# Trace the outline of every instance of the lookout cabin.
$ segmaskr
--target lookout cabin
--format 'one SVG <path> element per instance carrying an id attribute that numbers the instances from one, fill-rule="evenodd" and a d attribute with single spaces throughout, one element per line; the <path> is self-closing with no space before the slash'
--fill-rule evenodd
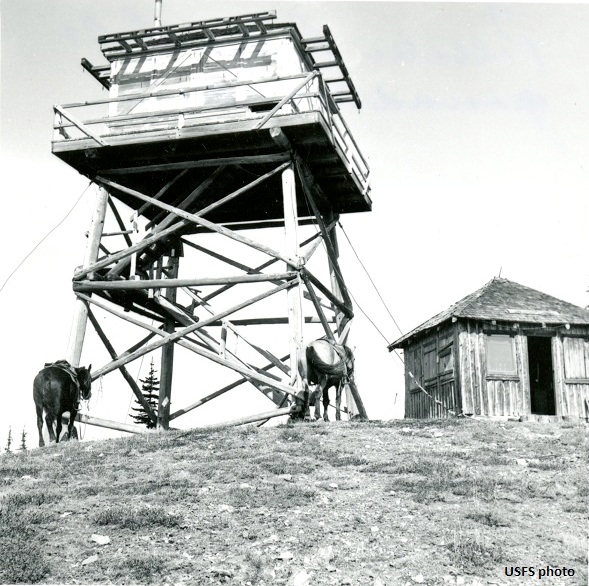
<path id="1" fill-rule="evenodd" d="M 589 420 L 589 311 L 541 292 L 502 278 L 494 278 L 481 288 L 419 326 L 390 345 L 388 350 L 403 349 L 405 364 L 405 418 L 432 418 L 447 417 L 449 412 L 471 416 L 501 416 L 531 418 L 562 417 Z"/>
<path id="2" fill-rule="evenodd" d="M 333 213 L 371 211 L 368 166 L 340 112 L 340 104 L 348 102 L 361 109 L 361 102 L 328 25 L 318 37 L 303 37 L 295 23 L 277 23 L 274 11 L 99 36 L 98 43 L 108 64 L 94 65 L 82 58 L 82 66 L 109 92 L 102 100 L 55 106 L 53 153 L 89 178 L 124 176 L 127 187 L 146 193 L 155 193 L 176 179 L 175 192 L 181 191 L 183 178 L 177 178 L 178 169 L 185 169 L 190 161 L 192 186 L 199 168 L 204 181 L 213 161 L 239 166 L 253 156 L 267 159 L 249 170 L 262 176 L 285 153 L 278 136 L 304 159 Z M 240 223 L 241 227 L 264 227 L 263 222 L 282 220 L 282 200 L 268 194 L 280 191 L 280 177 L 248 193 L 241 206 L 222 206 L 207 218 L 217 223 Z M 225 176 L 218 191 L 235 190 L 243 185 L 243 173 Z M 136 201 L 130 196 L 119 192 L 116 197 L 136 208 Z M 298 209 L 301 218 L 309 214 L 302 197 Z M 158 212 L 153 208 L 140 211 L 148 217 Z"/>

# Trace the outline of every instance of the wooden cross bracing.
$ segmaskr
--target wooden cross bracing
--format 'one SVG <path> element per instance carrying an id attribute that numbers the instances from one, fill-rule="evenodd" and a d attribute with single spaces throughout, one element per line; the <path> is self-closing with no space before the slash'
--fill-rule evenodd
<path id="1" fill-rule="evenodd" d="M 298 378 L 297 357 L 308 340 L 324 335 L 333 341 L 344 342 L 354 313 L 337 258 L 337 243 L 333 241 L 338 216 L 323 208 L 327 199 L 321 194 L 301 160 L 293 156 L 226 195 L 217 194 L 214 202 L 203 206 L 199 202 L 214 189 L 229 165 L 220 164 L 186 196 L 174 193 L 179 175 L 169 180 L 153 196 L 126 186 L 120 175 L 104 172 L 95 178 L 101 197 L 93 220 L 91 245 L 100 247 L 102 235 L 109 234 L 122 240 L 123 248 L 100 259 L 93 253 L 87 255 L 83 266 L 75 272 L 73 286 L 79 309 L 75 316 L 73 330 L 83 332 L 88 317 L 112 360 L 93 371 L 93 380 L 119 370 L 139 401 L 143 404 L 139 388 L 126 369 L 126 365 L 151 352 L 162 351 L 161 394 L 157 413 L 146 408 L 149 417 L 164 429 L 176 418 L 247 382 L 274 402 L 282 414 L 286 399 L 291 401 L 302 392 L 301 382 Z M 239 196 L 276 176 L 281 176 L 284 204 L 285 246 L 267 244 L 204 218 L 221 205 L 239 205 Z M 175 345 L 239 374 L 237 380 L 182 408 L 171 410 L 172 377 Z M 140 341 L 122 354 L 117 353 L 91 307 L 148 331 Z M 284 354 L 243 334 L 243 326 L 273 324 L 288 324 L 289 353 Z M 183 275 L 182 250 L 190 250 L 233 269 L 233 273 L 220 276 Z M 133 217 L 140 218 L 150 229 L 134 242 L 116 202 L 121 192 L 138 200 Z M 236 258 L 234 252 L 225 252 L 221 246 L 208 247 L 197 240 L 202 229 L 224 242 L 233 241 L 243 251 L 251 250 L 270 258 L 259 265 Z M 242 319 L 238 314 L 246 308 L 257 307 L 262 315 L 272 296 L 287 293 L 287 311 L 284 317 L 259 316 Z M 325 248 L 332 282 L 325 283 L 306 266 L 321 248 Z M 267 362 L 259 366 L 249 357 L 241 357 L 226 345 L 227 331 Z M 299 244 L 299 230 L 302 223 L 297 212 L 303 199 L 310 213 L 303 219 L 314 224 L 316 232 Z M 118 232 L 106 234 L 102 229 L 107 209 L 111 210 Z M 220 309 L 212 307 L 230 290 L 240 299 Z M 80 354 L 84 336 L 78 336 L 70 350 L 70 359 Z M 161 211 L 148 223 L 140 214 L 148 209 Z M 267 287 L 253 297 L 245 293 L 248 286 Z M 277 262 L 285 264 L 283 272 L 267 272 Z M 302 332 L 306 327 L 321 328 L 310 338 Z M 178 303 L 177 292 L 189 301 L 184 305 Z M 186 167 L 178 171 L 183 177 L 191 170 Z M 160 325 L 151 325 L 144 318 L 152 319 Z M 310 308 L 312 315 L 304 315 Z"/>

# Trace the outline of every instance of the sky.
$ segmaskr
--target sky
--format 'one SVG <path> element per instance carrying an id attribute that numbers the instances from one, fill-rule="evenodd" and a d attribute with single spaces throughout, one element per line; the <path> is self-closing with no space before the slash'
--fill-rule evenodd
<path id="1" fill-rule="evenodd" d="M 163 0 L 162 23 L 167 25 L 276 9 L 279 21 L 296 23 L 304 36 L 317 36 L 328 23 L 362 101 L 362 110 L 343 103 L 342 113 L 371 169 L 373 212 L 341 217 L 352 246 L 340 232 L 341 268 L 355 300 L 356 314 L 350 343 L 355 348 L 358 385 L 369 415 L 379 420 L 403 416 L 403 367 L 398 357 L 388 352 L 386 345 L 498 275 L 584 307 L 589 304 L 587 258 L 589 115 L 589 6 L 583 4 L 363 2 L 281 2 Z M 3 407 L 0 413 L 0 449 L 4 447 L 9 427 L 17 438 L 25 429 L 30 447 L 37 444 L 31 381 L 44 363 L 65 356 L 74 302 L 70 281 L 75 267 L 81 264 L 95 196 L 87 180 L 51 154 L 53 105 L 104 98 L 104 90 L 79 64 L 83 56 L 96 65 L 105 63 L 96 41 L 99 35 L 152 27 L 153 0 L 1 0 L 0 5 L 1 92 L 0 183 L 4 219 L 0 233 L 0 311 L 2 327 Z M 271 409 L 272 405 L 253 391 L 197 410 L 192 418 L 177 420 L 181 428 Z M 89 414 L 125 422 L 133 396 L 125 383 L 114 375 L 95 386 Z M 179 367 L 174 379 L 173 408 L 180 408 L 217 387 L 217 373 L 201 365 Z M 90 339 L 81 363 L 101 367 L 109 357 Z M 119 352 L 134 337 L 122 326 L 112 334 Z M 133 376 L 147 375 L 149 357 L 128 366 Z M 85 438 L 103 437 L 102 429 L 87 427 Z"/>

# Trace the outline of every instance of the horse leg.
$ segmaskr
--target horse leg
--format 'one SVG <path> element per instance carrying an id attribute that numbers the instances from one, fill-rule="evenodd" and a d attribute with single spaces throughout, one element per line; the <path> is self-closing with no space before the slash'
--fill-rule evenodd
<path id="1" fill-rule="evenodd" d="M 47 413 L 45 419 L 49 435 L 49 440 L 50 442 L 54 442 L 56 441 L 55 432 L 54 434 L 53 424 L 55 419 L 53 415 L 49 413 Z"/>
<path id="2" fill-rule="evenodd" d="M 36 405 L 37 424 L 39 436 L 39 447 L 44 447 L 45 443 L 43 437 L 43 409 L 42 405 Z"/>
<path id="3" fill-rule="evenodd" d="M 329 421 L 328 411 L 329 403 L 329 382 L 326 382 L 323 392 L 323 407 L 324 411 L 323 418 L 325 422 Z"/>
<path id="4" fill-rule="evenodd" d="M 321 416 L 320 411 L 320 405 L 325 389 L 325 385 L 328 383 L 324 375 L 321 375 L 318 380 L 316 387 L 315 412 L 315 419 L 319 420 Z"/>
<path id="5" fill-rule="evenodd" d="M 69 440 L 73 438 L 73 432 L 75 420 L 75 418 L 77 414 L 77 410 L 73 409 L 70 411 L 70 415 L 68 423 L 67 434 L 67 439 Z"/>
<path id="6" fill-rule="evenodd" d="M 59 443 L 60 438 L 62 429 L 62 418 L 63 414 L 62 413 L 58 413 L 56 419 L 56 443 Z"/>
<path id="7" fill-rule="evenodd" d="M 341 403 L 342 387 L 344 386 L 342 381 L 341 381 L 337 384 L 336 389 L 336 421 L 340 421 L 341 419 Z"/>

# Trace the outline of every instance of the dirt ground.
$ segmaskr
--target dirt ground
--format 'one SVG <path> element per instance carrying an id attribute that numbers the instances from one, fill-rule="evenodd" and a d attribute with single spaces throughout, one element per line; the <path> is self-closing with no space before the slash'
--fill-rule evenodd
<path id="1" fill-rule="evenodd" d="M 99 442 L 72 442 L 0 456 L 0 583 L 135 584 L 370 585 L 587 584 L 588 505 L 587 425 L 572 423 L 546 424 L 457 420 L 303 424 L 287 427 L 156 433 Z"/>

